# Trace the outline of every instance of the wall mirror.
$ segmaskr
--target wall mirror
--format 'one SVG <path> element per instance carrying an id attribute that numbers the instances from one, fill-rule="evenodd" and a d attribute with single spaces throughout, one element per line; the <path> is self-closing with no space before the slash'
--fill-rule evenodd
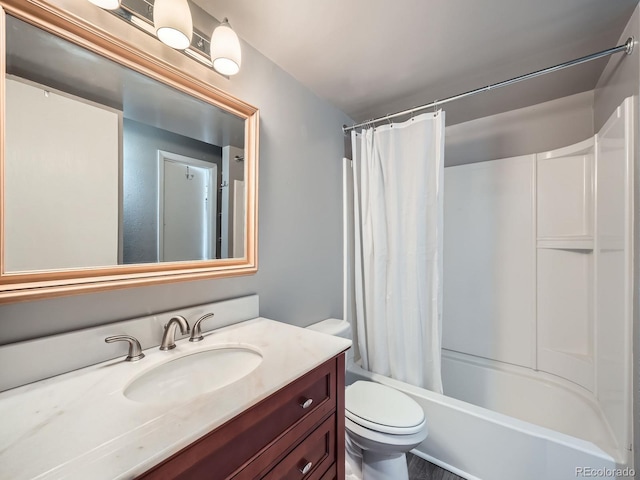
<path id="1" fill-rule="evenodd" d="M 38 0 L 2 0 L 2 80 L 4 122 L 2 126 L 2 230 L 0 302 L 152 283 L 253 273 L 257 270 L 256 257 L 258 112 L 255 108 L 114 39 L 101 38 L 91 26 L 69 21 L 63 12 L 43 7 Z"/>

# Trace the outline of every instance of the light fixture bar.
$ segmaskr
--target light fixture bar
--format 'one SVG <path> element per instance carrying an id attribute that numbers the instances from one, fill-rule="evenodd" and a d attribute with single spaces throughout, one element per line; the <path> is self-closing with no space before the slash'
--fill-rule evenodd
<path id="1" fill-rule="evenodd" d="M 147 0 L 121 0 L 121 4 L 120 8 L 108 11 L 130 24 L 155 38 L 156 34 L 153 19 L 153 1 Z M 206 66 L 212 68 L 212 64 L 210 54 L 210 41 L 205 35 L 194 28 L 191 44 L 188 48 L 178 51 Z M 216 72 L 227 79 L 227 76 Z"/>

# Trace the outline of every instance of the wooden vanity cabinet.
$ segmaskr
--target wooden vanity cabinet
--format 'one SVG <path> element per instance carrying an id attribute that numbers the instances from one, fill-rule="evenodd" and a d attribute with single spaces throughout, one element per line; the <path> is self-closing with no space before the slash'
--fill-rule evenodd
<path id="1" fill-rule="evenodd" d="M 258 479 L 273 480 L 341 480 L 345 477 L 344 440 L 344 354 L 340 354 L 319 366 L 175 454 L 139 477 L 145 480 L 176 479 L 185 480 L 232 480 Z"/>

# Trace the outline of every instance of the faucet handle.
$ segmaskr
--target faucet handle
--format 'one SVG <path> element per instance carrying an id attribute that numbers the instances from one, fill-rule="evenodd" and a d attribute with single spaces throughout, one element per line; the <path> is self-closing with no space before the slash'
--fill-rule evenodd
<path id="1" fill-rule="evenodd" d="M 105 343 L 113 343 L 119 341 L 125 341 L 129 343 L 129 348 L 128 355 L 125 360 L 132 362 L 140 360 L 145 356 L 142 352 L 141 346 L 139 342 L 135 337 L 127 335 L 117 335 L 105 338 Z"/>
<path id="2" fill-rule="evenodd" d="M 198 342 L 203 340 L 204 338 L 201 331 L 201 323 L 206 319 L 214 316 L 214 313 L 207 313 L 199 318 L 195 323 L 192 330 L 189 340 L 191 342 Z"/>

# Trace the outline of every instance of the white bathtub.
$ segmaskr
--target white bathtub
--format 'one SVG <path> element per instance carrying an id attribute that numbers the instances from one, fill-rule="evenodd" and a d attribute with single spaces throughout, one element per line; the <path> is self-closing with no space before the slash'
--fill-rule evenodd
<path id="1" fill-rule="evenodd" d="M 629 471 L 614 472 L 625 467 L 621 460 L 626 456 L 624 452 L 618 455 L 610 442 L 612 438 L 597 409 L 579 390 L 536 372 L 526 375 L 516 367 L 492 368 L 487 361 L 451 352 L 443 352 L 443 381 L 446 393 L 460 398 L 442 395 L 364 370 L 356 365 L 350 365 L 346 375 L 348 384 L 358 380 L 370 380 L 391 386 L 409 395 L 424 409 L 429 427 L 429 437 L 412 452 L 469 480 L 574 480 L 581 477 L 578 468 L 582 468 L 583 477 L 612 479 L 629 477 Z"/>

